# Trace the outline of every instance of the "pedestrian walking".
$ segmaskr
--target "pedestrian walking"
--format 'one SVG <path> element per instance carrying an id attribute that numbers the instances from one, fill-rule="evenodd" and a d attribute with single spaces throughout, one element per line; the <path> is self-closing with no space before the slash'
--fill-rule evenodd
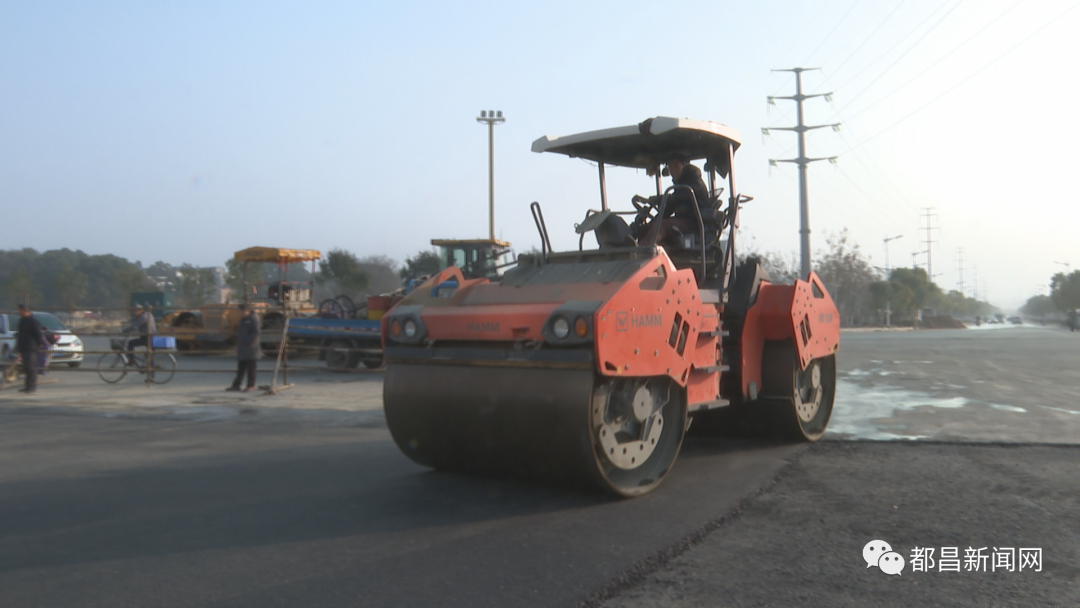
<path id="1" fill-rule="evenodd" d="M 19 303 L 18 312 L 20 317 L 17 329 L 16 349 L 20 354 L 23 364 L 25 376 L 25 385 L 20 391 L 29 394 L 36 392 L 38 355 L 39 350 L 47 347 L 45 337 L 40 323 L 32 314 L 28 306 Z"/>
<path id="2" fill-rule="evenodd" d="M 236 377 L 232 385 L 226 389 L 228 391 L 254 391 L 257 366 L 257 359 L 261 356 L 260 339 L 261 335 L 259 319 L 255 311 L 246 304 L 240 304 L 240 309 L 242 316 L 239 324 L 236 343 L 238 364 Z M 245 390 L 240 388 L 245 375 L 247 379 Z"/>

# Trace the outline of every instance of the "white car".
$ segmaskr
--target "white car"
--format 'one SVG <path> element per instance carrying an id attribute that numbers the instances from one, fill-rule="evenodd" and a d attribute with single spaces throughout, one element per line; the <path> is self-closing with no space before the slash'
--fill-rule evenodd
<path id="1" fill-rule="evenodd" d="M 51 347 L 51 364 L 64 363 L 73 368 L 79 367 L 84 358 L 84 346 L 82 340 L 61 322 L 55 315 L 45 312 L 32 312 L 33 316 L 41 323 L 43 329 L 58 335 L 59 341 Z M 15 356 L 17 326 L 20 317 L 16 314 L 2 314 L 0 318 L 0 360 L 9 360 Z"/>

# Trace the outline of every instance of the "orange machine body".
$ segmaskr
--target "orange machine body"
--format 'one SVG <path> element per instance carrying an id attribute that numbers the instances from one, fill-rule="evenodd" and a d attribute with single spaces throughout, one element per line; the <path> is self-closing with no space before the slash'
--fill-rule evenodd
<path id="1" fill-rule="evenodd" d="M 510 286 L 481 279 L 466 280 L 456 267 L 446 268 L 403 300 L 399 306 L 414 310 L 423 328 L 423 345 L 498 345 L 511 354 L 486 365 L 503 365 L 592 367 L 601 376 L 650 377 L 667 376 L 685 390 L 689 411 L 727 405 L 720 376 L 728 371 L 722 362 L 723 309 L 716 291 L 699 290 L 692 270 L 677 269 L 661 248 L 655 256 L 624 271 L 622 280 L 590 282 L 586 273 L 562 277 L 553 282 Z M 839 342 L 839 318 L 835 306 L 814 274 L 794 285 L 761 284 L 755 303 L 748 307 L 741 340 L 741 400 L 753 399 L 761 385 L 761 360 L 765 340 L 794 340 L 803 368 L 813 359 L 835 353 Z M 587 303 L 581 315 L 587 322 L 588 338 L 565 346 L 552 345 L 544 329 L 561 306 L 575 302 Z M 433 355 L 429 362 L 454 363 L 476 350 L 443 351 L 443 356 Z M 545 358 L 517 357 L 513 354 L 546 347 L 555 349 Z M 561 362 L 558 354 L 589 349 L 591 356 Z M 382 326 L 384 342 L 390 337 L 393 315 L 386 316 Z M 391 342 L 390 358 L 396 356 Z"/>

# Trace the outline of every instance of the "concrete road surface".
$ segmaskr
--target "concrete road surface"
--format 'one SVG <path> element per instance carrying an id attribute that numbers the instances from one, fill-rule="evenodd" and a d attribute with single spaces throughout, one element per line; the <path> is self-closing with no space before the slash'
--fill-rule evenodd
<path id="1" fill-rule="evenodd" d="M 414 465 L 393 447 L 380 412 L 380 375 L 305 370 L 290 375 L 297 388 L 276 397 L 226 393 L 227 373 L 182 374 L 165 387 L 146 387 L 133 378 L 109 387 L 91 373 L 60 373 L 34 397 L 0 391 L 0 606 L 523 606 L 886 605 L 1074 605 L 1079 597 L 1077 445 L 1080 337 L 1055 329 L 1013 327 L 988 330 L 844 334 L 839 360 L 840 384 L 830 440 L 810 447 L 716 440 L 689 439 L 670 477 L 656 493 L 626 502 L 552 487 L 435 473 Z M 913 572 L 910 562 L 898 577 L 862 563 L 862 546 L 873 539 L 887 541 L 907 559 L 916 547 L 1041 547 L 1041 571 Z M 180 358 L 188 369 L 231 369 L 230 358 Z"/>

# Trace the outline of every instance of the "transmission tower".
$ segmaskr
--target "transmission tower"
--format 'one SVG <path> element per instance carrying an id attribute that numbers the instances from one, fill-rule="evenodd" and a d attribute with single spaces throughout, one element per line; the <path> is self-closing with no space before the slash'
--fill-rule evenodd
<path id="1" fill-rule="evenodd" d="M 957 286 L 958 290 L 962 295 L 966 296 L 964 277 L 963 247 L 957 249 L 958 261 L 958 277 Z"/>
<path id="2" fill-rule="evenodd" d="M 920 215 L 920 224 L 925 219 L 925 227 L 920 229 L 925 229 L 925 238 L 920 242 L 926 246 L 925 251 L 921 252 L 926 254 L 926 267 L 928 278 L 932 283 L 935 276 L 932 271 L 932 245 L 937 242 L 933 238 L 933 232 L 941 229 L 933 225 L 937 217 L 934 207 L 924 207 Z"/>
<path id="3" fill-rule="evenodd" d="M 776 99 L 794 100 L 797 104 L 797 125 L 793 127 L 762 128 L 763 134 L 768 135 L 771 129 L 793 131 L 797 133 L 798 141 L 798 157 L 794 159 L 769 159 L 770 166 L 782 162 L 796 163 L 799 169 L 800 223 L 800 272 L 802 277 L 807 277 L 811 270 L 810 229 L 809 224 L 809 210 L 806 167 L 811 162 L 823 160 L 835 162 L 837 157 L 806 158 L 805 131 L 827 127 L 839 130 L 840 123 L 824 125 L 808 126 L 804 124 L 803 101 L 815 97 L 824 97 L 829 101 L 832 93 L 823 93 L 806 95 L 802 93 L 801 80 L 801 73 L 805 71 L 816 70 L 821 68 L 800 68 L 776 69 L 771 71 L 783 71 L 796 73 L 796 94 L 792 96 L 768 96 L 768 103 L 774 105 Z"/>

